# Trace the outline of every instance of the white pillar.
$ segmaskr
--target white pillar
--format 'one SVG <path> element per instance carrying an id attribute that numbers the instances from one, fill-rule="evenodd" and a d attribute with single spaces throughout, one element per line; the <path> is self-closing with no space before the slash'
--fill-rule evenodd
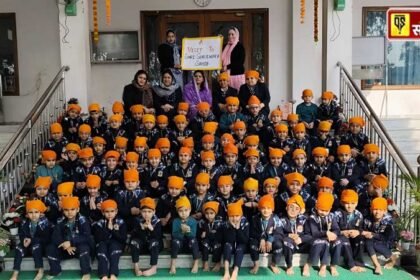
<path id="1" fill-rule="evenodd" d="M 64 12 L 64 5 L 59 5 L 60 9 L 59 15 L 60 27 L 60 39 L 61 61 L 61 65 L 67 65 L 70 67 L 70 71 L 66 73 L 66 79 L 65 83 L 66 95 L 68 99 L 74 97 L 78 99 L 79 103 L 82 107 L 84 112 L 87 112 L 89 84 L 91 70 L 89 40 L 90 39 L 88 10 L 88 1 L 77 1 L 77 16 L 66 16 Z"/>

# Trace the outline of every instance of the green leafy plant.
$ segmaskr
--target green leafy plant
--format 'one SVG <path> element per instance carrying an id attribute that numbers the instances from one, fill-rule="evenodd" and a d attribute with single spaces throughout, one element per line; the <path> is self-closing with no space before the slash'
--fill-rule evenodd
<path id="1" fill-rule="evenodd" d="M 410 203 L 409 209 L 404 213 L 400 216 L 396 224 L 396 227 L 399 233 L 400 232 L 406 231 L 411 228 L 413 221 L 414 223 L 414 229 L 418 230 L 419 226 L 420 212 L 420 177 L 414 176 L 408 174 L 404 174 L 399 177 L 404 180 L 407 187 L 409 193 Z M 418 236 L 419 232 L 417 231 L 416 233 Z"/>

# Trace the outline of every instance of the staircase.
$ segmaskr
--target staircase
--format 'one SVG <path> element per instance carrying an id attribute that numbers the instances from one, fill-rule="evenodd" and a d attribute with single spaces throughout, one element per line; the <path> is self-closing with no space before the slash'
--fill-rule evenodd
<path id="1" fill-rule="evenodd" d="M 419 165 L 417 159 L 420 154 L 420 116 L 416 117 L 404 118 L 386 118 L 382 119 L 382 121 L 389 134 L 392 138 L 406 159 L 414 173 L 417 173 L 417 169 Z"/>
<path id="2" fill-rule="evenodd" d="M 0 153 L 3 149 L 12 138 L 16 131 L 18 130 L 19 126 L 18 124 L 13 125 L 5 124 L 0 124 Z"/>

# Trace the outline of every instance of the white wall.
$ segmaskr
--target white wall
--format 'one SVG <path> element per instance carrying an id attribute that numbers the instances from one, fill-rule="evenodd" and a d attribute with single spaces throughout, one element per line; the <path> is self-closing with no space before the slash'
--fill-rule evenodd
<path id="1" fill-rule="evenodd" d="M 58 9 L 55 0 L 38 0 L 34 1 L 20 0 L 1 0 L 0 13 L 8 13 L 12 12 L 16 13 L 16 21 L 18 52 L 20 95 L 19 97 L 12 96 L 3 98 L 4 122 L 18 122 L 24 119 L 34 103 L 44 91 L 60 68 L 59 30 L 58 17 Z"/>
<path id="2" fill-rule="evenodd" d="M 384 90 L 372 90 L 370 91 L 363 91 L 367 99 L 377 114 L 384 117 L 409 116 L 416 115 L 420 116 L 420 112 L 418 110 L 418 104 L 420 104 L 420 90 L 389 90 L 386 96 Z M 402 6 L 418 6 L 420 2 L 417 0 L 365 0 L 361 1 L 353 1 L 353 36 L 362 36 L 362 11 L 363 7 L 376 7 L 393 6 L 397 7 Z M 384 99 L 385 95 L 387 98 Z"/>
<path id="3" fill-rule="evenodd" d="M 284 99 L 290 99 L 292 88 L 292 1 L 286 0 L 261 0 L 257 1 L 249 0 L 232 0 L 228 1 L 214 1 L 205 9 L 229 9 L 252 8 L 269 8 L 269 59 L 270 87 L 273 107 L 278 104 Z M 99 1 L 99 12 L 100 16 L 99 29 L 103 31 L 122 30 L 140 30 L 140 11 L 153 10 L 191 10 L 200 9 L 190 0 L 156 0 L 152 1 L 148 0 L 125 0 L 123 1 L 112 1 L 112 22 L 110 28 L 105 25 L 105 14 L 104 1 Z M 131 81 L 136 70 L 140 69 L 143 65 L 129 64 L 118 64 L 116 65 L 92 65 L 91 78 L 91 92 L 88 97 L 89 101 L 99 101 L 108 108 L 113 101 L 121 98 L 123 86 Z M 92 17 L 90 16 L 90 26 L 92 26 Z"/>

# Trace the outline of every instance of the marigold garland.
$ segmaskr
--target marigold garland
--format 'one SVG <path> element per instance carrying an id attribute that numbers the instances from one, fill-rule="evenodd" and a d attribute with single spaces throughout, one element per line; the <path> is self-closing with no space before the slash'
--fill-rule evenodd
<path id="1" fill-rule="evenodd" d="M 106 24 L 109 26 L 111 23 L 111 0 L 107 0 L 105 1 L 106 7 Z"/>
<path id="2" fill-rule="evenodd" d="M 305 11 L 305 0 L 300 0 L 300 23 L 302 24 L 304 23 Z"/>
<path id="3" fill-rule="evenodd" d="M 318 42 L 318 11 L 319 0 L 314 0 L 314 41 L 317 42 Z"/>
<path id="4" fill-rule="evenodd" d="M 98 9 L 97 0 L 93 0 L 92 4 L 93 18 L 93 41 L 96 45 L 97 44 L 99 40 L 98 23 Z"/>

